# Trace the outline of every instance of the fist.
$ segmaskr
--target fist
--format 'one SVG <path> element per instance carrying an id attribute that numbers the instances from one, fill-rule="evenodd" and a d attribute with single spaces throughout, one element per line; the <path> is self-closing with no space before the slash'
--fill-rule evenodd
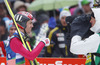
<path id="1" fill-rule="evenodd" d="M 41 41 L 44 42 L 45 46 L 49 46 L 50 45 L 50 41 L 49 38 L 47 38 Z"/>

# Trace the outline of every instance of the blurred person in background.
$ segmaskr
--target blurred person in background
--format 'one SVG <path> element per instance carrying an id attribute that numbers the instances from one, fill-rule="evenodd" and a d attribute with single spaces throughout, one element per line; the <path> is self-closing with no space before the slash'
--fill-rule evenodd
<path id="1" fill-rule="evenodd" d="M 0 19 L 2 19 L 4 21 L 6 29 L 8 26 L 8 24 L 10 21 L 9 17 L 7 16 L 7 12 L 4 6 L 0 4 Z"/>
<path id="2" fill-rule="evenodd" d="M 2 50 L 4 56 L 6 56 L 7 61 L 7 65 L 15 64 L 13 65 L 15 65 L 16 62 L 15 57 L 16 59 L 16 54 L 11 50 L 9 42 L 10 42 L 11 37 L 16 30 L 16 27 L 14 25 L 12 19 L 9 23 L 9 25 L 7 29 L 9 33 L 9 35 L 7 39 L 8 40 L 3 40 L 3 43 L 0 44 L 0 47 L 2 44 L 2 49 L 6 49 L 4 50 Z M 12 63 L 11 64 L 11 62 L 12 62 Z"/>
<path id="3" fill-rule="evenodd" d="M 2 5 L 5 10 L 6 14 L 6 18 L 7 16 L 11 21 L 12 19 L 12 17 L 10 15 L 4 2 L 3 1 Z M 13 3 L 14 5 L 15 0 L 10 0 L 12 1 L 8 1 L 8 3 L 14 14 L 15 14 L 15 12 L 13 8 Z M 9 24 L 9 23 L 8 22 L 8 24 Z"/>
<path id="4" fill-rule="evenodd" d="M 74 15 L 74 11 L 77 9 L 78 5 L 74 5 L 69 7 L 69 12 L 70 10 L 71 15 Z"/>
<path id="5" fill-rule="evenodd" d="M 40 40 L 44 38 L 45 39 L 47 35 L 48 30 L 49 30 L 48 26 L 49 16 L 46 14 L 43 14 L 39 15 L 37 19 L 40 23 L 40 26 L 38 34 L 36 36 L 36 46 L 37 44 Z M 45 52 L 45 47 L 44 47 L 39 55 L 39 57 L 43 57 Z"/>
<path id="6" fill-rule="evenodd" d="M 49 28 L 47 36 L 48 36 L 49 32 L 56 27 L 56 19 L 53 17 L 52 16 L 49 20 L 48 25 Z"/>
<path id="7" fill-rule="evenodd" d="M 56 23 L 59 23 L 59 18 L 60 10 L 52 10 L 48 11 L 50 19 L 52 17 L 54 17 L 56 19 Z"/>
<path id="8" fill-rule="evenodd" d="M 40 30 L 40 28 L 43 22 L 44 24 L 44 21 L 48 21 L 49 17 L 46 11 L 42 10 L 38 10 L 40 11 L 35 12 L 35 16 L 34 16 L 36 20 L 36 22 L 34 22 L 34 26 L 32 30 L 35 32 L 36 36 L 37 36 Z"/>
<path id="9" fill-rule="evenodd" d="M 81 2 L 82 8 L 84 12 L 84 14 L 91 14 L 92 12 L 90 5 L 91 2 L 88 0 L 82 0 Z"/>
<path id="10" fill-rule="evenodd" d="M 52 16 L 49 20 L 48 25 L 49 29 L 46 36 L 48 37 L 49 34 L 51 30 L 53 30 L 56 26 L 56 19 L 53 17 Z M 45 48 L 45 55 L 43 56 L 47 57 L 51 57 L 53 49 L 53 44 L 52 46 L 53 42 L 51 41 L 49 46 Z"/>
<path id="11" fill-rule="evenodd" d="M 8 35 L 7 28 L 6 30 L 6 25 L 4 19 L 3 21 L 1 17 L 0 19 L 0 41 L 6 40 Z"/>
<path id="12" fill-rule="evenodd" d="M 16 12 L 16 13 L 20 11 L 27 11 L 27 7 L 24 2 L 19 0 L 20 1 L 15 1 L 14 4 L 14 9 Z"/>
<path id="13" fill-rule="evenodd" d="M 4 48 L 3 39 L 4 41 L 7 37 L 5 34 L 6 29 L 4 21 L 0 20 L 0 57 L 6 56 L 5 50 Z"/>
<path id="14" fill-rule="evenodd" d="M 6 15 L 6 10 L 2 4 L 0 4 L 0 18 L 4 18 Z"/>
<path id="15" fill-rule="evenodd" d="M 69 31 L 68 25 L 65 20 L 65 19 L 67 16 L 71 16 L 70 12 L 67 10 L 68 11 L 64 10 L 60 12 L 60 16 L 59 17 L 60 21 L 58 25 L 57 23 L 57 25 L 51 32 L 50 30 L 49 37 L 50 41 L 52 41 L 54 45 L 53 47 L 52 56 L 53 57 L 72 57 L 74 56 L 70 53 L 69 49 L 70 45 L 70 39 L 69 34 L 70 36 Z M 48 50 L 47 49 L 47 51 L 48 51 Z"/>

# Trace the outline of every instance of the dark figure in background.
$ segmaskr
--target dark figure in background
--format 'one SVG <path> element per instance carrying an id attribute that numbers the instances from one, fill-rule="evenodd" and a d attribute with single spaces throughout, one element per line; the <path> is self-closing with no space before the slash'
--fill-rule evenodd
<path id="1" fill-rule="evenodd" d="M 56 19 L 53 17 L 52 16 L 49 20 L 48 25 L 49 29 L 46 36 L 48 37 L 49 34 L 51 30 L 53 30 L 56 26 Z M 51 57 L 52 53 L 51 53 L 53 49 L 53 42 L 51 40 L 50 44 L 51 43 L 48 47 L 45 48 L 45 52 L 44 56 L 47 57 Z"/>
<path id="2" fill-rule="evenodd" d="M 90 5 L 91 2 L 88 0 L 82 0 L 81 2 L 82 8 L 84 12 L 84 14 L 91 14 L 92 12 Z"/>
<path id="3" fill-rule="evenodd" d="M 65 20 L 65 19 L 67 16 L 71 16 L 70 12 L 68 11 L 62 11 L 60 14 L 60 18 L 59 16 L 60 21 L 58 25 L 57 23 L 57 25 L 49 34 L 49 38 L 52 43 L 53 41 L 54 48 L 53 46 L 52 57 L 73 57 L 73 53 L 72 55 L 69 50 L 70 44 L 70 38 L 69 34 L 70 36 L 69 31 L 68 25 Z M 47 51 L 49 52 L 48 49 Z"/>
<path id="4" fill-rule="evenodd" d="M 24 2 L 19 0 L 20 1 L 15 1 L 14 4 L 14 9 L 16 13 L 22 11 L 27 11 L 27 7 Z"/>
<path id="5" fill-rule="evenodd" d="M 80 8 L 76 8 L 73 14 L 75 16 L 81 15 L 84 14 L 83 10 Z"/>
<path id="6" fill-rule="evenodd" d="M 5 23 L 1 18 L 0 23 L 0 41 L 6 40 L 8 35 L 7 32 L 8 34 Z"/>
<path id="7" fill-rule="evenodd" d="M 46 14 L 48 13 L 42 10 L 40 10 L 36 12 L 36 22 L 34 24 L 34 28 L 32 29 L 35 33 L 37 36 L 40 31 L 40 28 L 42 24 L 46 21 L 48 22 L 49 18 L 48 14 Z"/>

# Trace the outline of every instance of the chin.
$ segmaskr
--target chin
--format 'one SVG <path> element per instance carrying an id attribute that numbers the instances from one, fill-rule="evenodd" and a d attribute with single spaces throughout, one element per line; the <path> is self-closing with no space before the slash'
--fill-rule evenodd
<path id="1" fill-rule="evenodd" d="M 31 32 L 32 31 L 28 32 L 31 33 Z"/>

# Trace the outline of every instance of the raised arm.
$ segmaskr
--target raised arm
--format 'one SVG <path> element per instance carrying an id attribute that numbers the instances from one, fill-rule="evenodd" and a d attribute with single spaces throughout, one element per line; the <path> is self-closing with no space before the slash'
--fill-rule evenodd
<path id="1" fill-rule="evenodd" d="M 13 38 L 12 40 L 11 38 L 10 45 L 11 49 L 16 53 L 18 53 L 25 57 L 26 58 L 30 60 L 33 60 L 38 56 L 42 49 L 45 45 L 45 43 L 44 42 L 40 42 L 35 49 L 34 48 L 31 52 L 28 50 L 23 46 L 21 41 L 17 38 Z"/>
<path id="2" fill-rule="evenodd" d="M 76 35 L 72 37 L 71 44 L 71 46 L 70 51 L 75 54 L 83 54 L 92 53 L 96 52 L 99 46 L 100 42 L 100 38 L 98 34 L 95 34 L 93 35 L 88 38 L 84 40 L 82 40 L 80 36 Z"/>

